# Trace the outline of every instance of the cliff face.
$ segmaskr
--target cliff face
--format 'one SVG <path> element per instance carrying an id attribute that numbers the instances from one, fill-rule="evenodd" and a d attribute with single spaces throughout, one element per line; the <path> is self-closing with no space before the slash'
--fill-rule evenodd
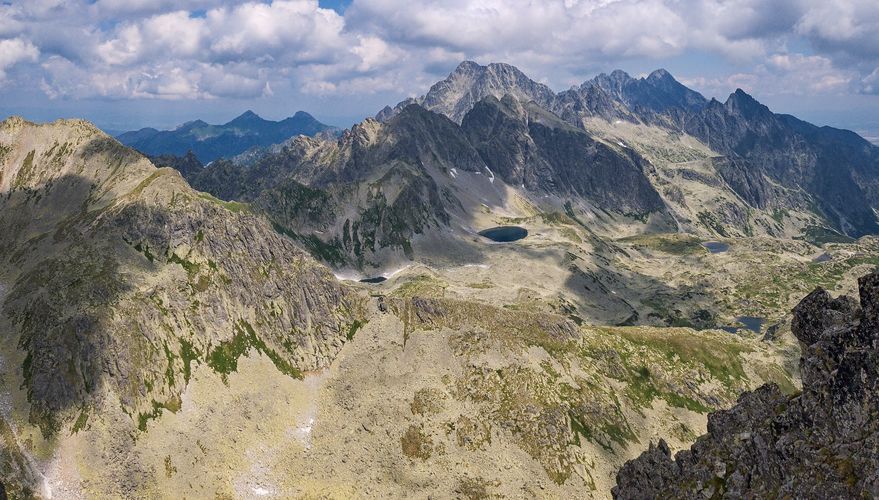
<path id="1" fill-rule="evenodd" d="M 267 355 L 283 373 L 293 376 L 328 365 L 359 318 L 359 300 L 305 253 L 241 204 L 226 203 L 191 189 L 174 169 L 156 169 L 149 161 L 82 121 L 63 121 L 39 126 L 15 118 L 0 122 L 0 278 L 10 286 L 2 307 L 26 356 L 22 370 L 30 404 L 30 419 L 48 435 L 59 431 L 111 393 L 142 429 L 165 408 L 175 412 L 195 364 L 205 364 L 223 374 L 236 370 L 238 357 L 252 349 Z"/>
<path id="2" fill-rule="evenodd" d="M 638 458 L 625 464 L 617 476 L 618 484 L 613 490 L 614 498 L 763 498 L 767 497 L 832 498 L 874 497 L 879 495 L 879 272 L 859 279 L 860 302 L 845 296 L 833 299 L 821 288 L 807 296 L 794 310 L 792 329 L 802 347 L 801 367 L 803 390 L 798 396 L 786 397 L 773 385 L 766 385 L 755 391 L 743 394 L 734 408 L 709 415 L 708 434 L 699 438 L 690 450 L 680 451 L 672 461 L 668 446 L 662 440 Z"/>
<path id="3" fill-rule="evenodd" d="M 541 108 L 532 102 L 523 104 L 508 94 L 500 100 L 490 96 L 477 103 L 464 118 L 462 127 L 488 166 L 511 186 L 523 186 L 530 191 L 559 196 L 571 196 L 590 201 L 603 209 L 639 215 L 664 210 L 663 202 L 645 175 L 653 166 L 632 151 L 619 151 L 593 138 L 583 131 L 569 125 L 553 114 Z"/>

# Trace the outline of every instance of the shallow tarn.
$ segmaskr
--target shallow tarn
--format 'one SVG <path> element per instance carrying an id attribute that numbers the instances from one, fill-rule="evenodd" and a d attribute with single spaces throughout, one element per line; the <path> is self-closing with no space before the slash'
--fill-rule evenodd
<path id="1" fill-rule="evenodd" d="M 735 319 L 744 326 L 743 327 L 733 326 L 725 326 L 720 328 L 731 333 L 735 333 L 739 330 L 746 329 L 758 334 L 761 332 L 763 323 L 765 322 L 765 319 L 761 317 L 745 316 L 740 316 Z"/>
<path id="2" fill-rule="evenodd" d="M 725 252 L 729 250 L 729 244 L 717 241 L 706 241 L 701 244 L 713 254 Z"/>

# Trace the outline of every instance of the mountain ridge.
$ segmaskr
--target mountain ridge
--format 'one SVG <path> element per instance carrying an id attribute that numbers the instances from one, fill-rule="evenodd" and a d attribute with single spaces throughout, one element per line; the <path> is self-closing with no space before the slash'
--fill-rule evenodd
<path id="1" fill-rule="evenodd" d="M 754 182 L 764 184 L 763 191 L 769 190 L 767 182 L 779 185 L 791 192 L 804 190 L 812 197 L 813 212 L 836 231 L 855 237 L 879 232 L 876 211 L 879 207 L 879 149 L 853 132 L 827 127 L 819 127 L 774 113 L 740 88 L 731 93 L 724 102 L 705 97 L 681 84 L 666 70 L 657 70 L 642 78 L 633 78 L 619 69 L 608 75 L 603 73 L 577 87 L 557 93 L 534 81 L 510 65 L 495 63 L 484 66 L 466 60 L 446 78 L 433 86 L 424 96 L 402 102 L 394 108 L 387 107 L 376 116 L 382 121 L 399 112 L 403 104 L 417 103 L 441 113 L 460 123 L 466 113 L 482 99 L 490 95 L 498 99 L 509 93 L 525 101 L 531 100 L 573 126 L 596 133 L 608 132 L 604 126 L 596 128 L 595 120 L 603 120 L 612 124 L 619 120 L 637 125 L 660 128 L 674 134 L 686 133 L 708 145 L 709 149 L 741 167 Z M 747 190 L 735 193 L 752 203 Z M 845 162 L 836 164 L 838 156 Z"/>
<path id="2" fill-rule="evenodd" d="M 235 156 L 255 147 L 266 147 L 283 141 L 297 135 L 314 135 L 327 132 L 334 132 L 335 128 L 320 122 L 305 111 L 297 111 L 294 115 L 278 121 L 267 120 L 248 110 L 222 125 L 211 125 L 200 119 L 187 122 L 172 130 L 160 130 L 148 128 L 123 133 L 117 136 L 117 140 L 150 156 L 169 155 L 182 156 L 192 151 L 204 164 L 222 157 Z"/>
<path id="3" fill-rule="evenodd" d="M 281 371 L 292 376 L 327 365 L 339 350 L 352 323 L 359 319 L 359 301 L 336 281 L 329 272 L 243 205 L 226 203 L 192 189 L 175 169 L 158 169 L 145 158 L 83 120 L 61 120 L 40 126 L 16 117 L 0 122 L 0 217 L 0 275 L 10 284 L 2 308 L 20 335 L 19 346 L 27 355 L 22 367 L 30 409 L 29 418 L 47 437 L 71 426 L 79 414 L 116 397 L 137 428 L 161 414 L 162 408 L 175 412 L 193 364 L 205 364 L 224 374 L 234 369 L 237 358 L 252 348 L 270 357 Z"/>

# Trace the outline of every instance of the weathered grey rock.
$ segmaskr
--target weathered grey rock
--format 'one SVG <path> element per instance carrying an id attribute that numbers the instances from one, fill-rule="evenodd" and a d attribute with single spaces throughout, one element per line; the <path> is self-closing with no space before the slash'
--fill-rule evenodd
<path id="1" fill-rule="evenodd" d="M 741 395 L 735 407 L 709 415 L 708 434 L 699 438 L 690 450 L 680 451 L 673 460 L 663 442 L 623 466 L 612 494 L 619 499 L 691 498 L 863 498 L 879 496 L 879 306 L 879 272 L 859 279 L 860 304 L 848 297 L 833 299 L 821 288 L 810 294 L 794 309 L 793 332 L 802 345 L 801 367 L 803 386 L 802 394 L 786 397 L 772 384 Z"/>
<path id="2" fill-rule="evenodd" d="M 15 327 L 20 348 L 28 353 L 22 369 L 31 407 L 30 418 L 47 434 L 59 431 L 112 392 L 141 427 L 162 408 L 175 411 L 195 365 L 207 365 L 224 375 L 237 369 L 237 358 L 252 350 L 268 356 L 282 372 L 292 376 L 328 365 L 341 348 L 351 325 L 361 318 L 362 300 L 336 281 L 330 272 L 243 204 L 226 203 L 192 190 L 174 169 L 157 169 L 139 154 L 119 144 L 84 121 L 63 121 L 41 126 L 10 118 L 0 124 L 0 243 L 0 274 L 10 285 L 3 309 Z"/>

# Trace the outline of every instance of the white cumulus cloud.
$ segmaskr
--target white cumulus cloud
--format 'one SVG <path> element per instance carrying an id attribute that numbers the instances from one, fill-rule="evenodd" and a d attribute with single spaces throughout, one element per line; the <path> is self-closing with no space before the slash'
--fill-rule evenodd
<path id="1" fill-rule="evenodd" d="M 6 78 L 6 71 L 17 63 L 24 61 L 36 61 L 39 56 L 39 49 L 29 41 L 19 38 L 8 39 L 0 40 L 0 83 Z"/>

